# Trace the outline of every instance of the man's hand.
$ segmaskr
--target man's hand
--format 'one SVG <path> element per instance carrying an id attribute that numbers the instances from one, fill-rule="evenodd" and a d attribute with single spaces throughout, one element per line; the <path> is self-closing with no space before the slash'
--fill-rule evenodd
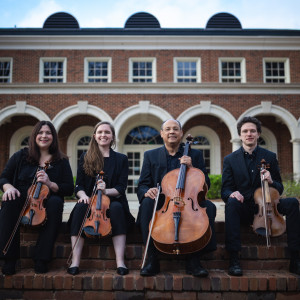
<path id="1" fill-rule="evenodd" d="M 242 203 L 244 202 L 244 198 L 242 194 L 238 191 L 233 192 L 230 196 L 230 198 L 235 198 Z"/>
<path id="2" fill-rule="evenodd" d="M 180 158 L 179 159 L 181 164 L 184 164 L 188 166 L 188 167 L 192 167 L 192 160 L 190 156 L 187 156 L 185 155 Z"/>
<path id="3" fill-rule="evenodd" d="M 152 199 L 155 199 L 157 195 L 158 191 L 158 189 L 156 188 L 151 188 L 143 195 L 146 197 L 148 197 Z"/>

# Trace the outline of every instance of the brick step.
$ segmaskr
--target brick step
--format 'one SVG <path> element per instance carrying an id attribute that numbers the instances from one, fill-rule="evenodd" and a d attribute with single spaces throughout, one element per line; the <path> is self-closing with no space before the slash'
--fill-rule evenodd
<path id="1" fill-rule="evenodd" d="M 52 270 L 46 274 L 35 274 L 32 269 L 25 269 L 12 276 L 6 276 L 0 275 L 0 289 L 1 299 L 100 299 L 203 299 L 234 299 L 236 296 L 239 299 L 299 299 L 300 283 L 300 277 L 285 271 L 271 270 L 266 271 L 264 270 L 259 271 L 245 270 L 243 277 L 235 277 L 229 276 L 224 270 L 210 270 L 208 278 L 198 278 L 185 274 L 184 270 L 180 270 L 171 272 L 162 272 L 156 276 L 152 277 L 141 277 L 138 270 L 131 270 L 129 274 L 123 277 L 118 275 L 115 271 L 110 270 L 106 271 L 95 270 L 83 271 L 78 276 L 71 276 L 63 269 Z"/>

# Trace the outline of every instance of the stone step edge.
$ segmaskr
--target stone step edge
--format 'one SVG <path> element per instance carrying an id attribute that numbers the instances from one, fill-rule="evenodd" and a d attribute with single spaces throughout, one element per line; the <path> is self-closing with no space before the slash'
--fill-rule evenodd
<path id="1" fill-rule="evenodd" d="M 225 270 L 210 270 L 208 278 L 198 278 L 184 273 L 184 269 L 174 272 L 162 272 L 155 276 L 151 277 L 141 277 L 138 270 L 130 270 L 129 274 L 125 276 L 120 276 L 113 270 L 104 271 L 96 270 L 83 271 L 79 275 L 73 276 L 68 274 L 64 269 L 58 270 L 52 270 L 45 274 L 35 274 L 32 269 L 21 270 L 16 275 L 8 276 L 0 275 L 0 289 L 39 290 L 79 290 L 77 291 L 93 290 L 97 291 L 102 290 L 113 291 L 111 290 L 138 291 L 148 290 L 165 291 L 235 291 L 233 292 L 262 291 L 300 292 L 300 276 L 295 275 L 285 271 L 272 270 L 264 271 L 265 270 L 257 271 L 245 270 L 243 276 L 239 277 L 229 276 Z"/>

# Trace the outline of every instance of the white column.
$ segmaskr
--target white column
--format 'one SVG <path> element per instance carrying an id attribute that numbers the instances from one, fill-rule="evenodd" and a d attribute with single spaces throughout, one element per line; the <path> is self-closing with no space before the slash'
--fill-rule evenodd
<path id="1" fill-rule="evenodd" d="M 232 146 L 232 152 L 233 152 L 237 150 L 241 147 L 241 140 L 239 139 L 233 139 L 231 140 Z"/>
<path id="2" fill-rule="evenodd" d="M 296 181 L 300 181 L 300 139 L 294 139 L 293 141 L 292 139 L 293 147 L 293 170 L 294 178 Z"/>

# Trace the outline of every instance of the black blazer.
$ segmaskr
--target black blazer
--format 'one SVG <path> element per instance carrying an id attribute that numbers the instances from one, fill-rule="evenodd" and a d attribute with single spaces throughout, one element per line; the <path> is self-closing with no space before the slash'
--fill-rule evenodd
<path id="1" fill-rule="evenodd" d="M 119 201 L 122 205 L 127 217 L 127 220 L 130 225 L 134 223 L 134 217 L 131 215 L 127 199 L 125 192 L 126 192 L 128 176 L 128 159 L 126 155 L 116 152 L 110 149 L 110 166 L 105 165 L 104 168 L 105 173 L 104 178 L 105 183 L 107 188 L 114 188 L 120 193 L 120 197 L 116 198 L 110 196 L 110 201 Z M 83 167 L 85 153 L 83 153 L 80 158 L 79 166 L 77 171 L 77 175 L 75 189 L 75 196 L 79 190 L 83 190 L 90 197 L 92 194 L 93 188 L 95 184 L 95 177 L 92 177 L 85 174 Z"/>
<path id="2" fill-rule="evenodd" d="M 141 173 L 139 181 L 137 194 L 140 204 L 143 199 L 145 194 L 149 188 L 156 187 L 158 182 L 160 185 L 162 180 L 167 172 L 167 161 L 166 150 L 165 145 L 161 147 L 156 149 L 146 151 L 144 154 L 144 159 Z M 188 154 L 192 159 L 193 167 L 200 169 L 205 175 L 205 180 L 207 184 L 209 190 L 210 182 L 207 171 L 205 167 L 202 151 L 195 149 L 190 149 Z"/>
<path id="3" fill-rule="evenodd" d="M 232 192 L 239 191 L 244 197 L 245 201 L 249 201 L 253 200 L 254 191 L 261 186 L 260 173 L 259 166 L 263 158 L 270 167 L 268 170 L 271 174 L 273 182 L 271 186 L 277 189 L 281 195 L 283 191 L 283 187 L 279 168 L 277 159 L 276 154 L 270 151 L 265 149 L 258 146 L 257 149 L 257 154 L 255 160 L 255 165 L 257 165 L 254 176 L 252 181 L 249 175 L 248 169 L 247 169 L 244 156 L 244 151 L 242 147 L 224 158 L 223 167 L 221 196 L 224 202 L 226 202 Z"/>

